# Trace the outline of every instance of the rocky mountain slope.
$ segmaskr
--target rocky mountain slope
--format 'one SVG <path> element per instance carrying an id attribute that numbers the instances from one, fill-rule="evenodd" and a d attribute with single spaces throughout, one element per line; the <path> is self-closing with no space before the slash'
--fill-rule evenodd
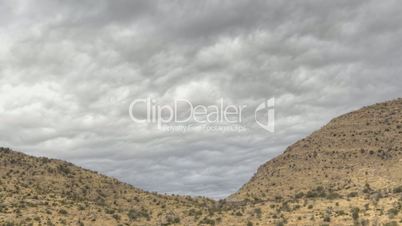
<path id="1" fill-rule="evenodd" d="M 92 171 L 86 170 L 63 161 L 29 156 L 6 148 L 0 148 L 0 225 L 161 225 L 240 225 L 244 226 L 267 225 L 398 225 L 402 223 L 402 98 L 374 105 L 346 114 L 334 119 L 321 129 L 287 148 L 283 154 L 269 161 L 260 167 L 254 177 L 236 193 L 224 200 L 216 201 L 200 197 L 191 197 L 150 193 Z"/>
<path id="2" fill-rule="evenodd" d="M 307 193 L 315 188 L 320 187 L 345 195 L 352 192 L 362 192 L 368 185 L 372 189 L 388 189 L 402 184 L 402 98 L 392 101 L 373 105 L 335 118 L 322 128 L 287 148 L 284 153 L 261 166 L 251 180 L 240 189 L 241 190 L 229 198 L 233 200 L 263 200 L 278 196 L 292 196 L 301 192 Z"/>

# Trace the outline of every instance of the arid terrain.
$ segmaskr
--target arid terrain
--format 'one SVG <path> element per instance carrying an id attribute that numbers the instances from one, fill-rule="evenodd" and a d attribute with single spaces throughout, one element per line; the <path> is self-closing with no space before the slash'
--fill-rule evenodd
<path id="1" fill-rule="evenodd" d="M 0 149 L 0 224 L 5 225 L 169 225 L 242 225 L 246 226 L 261 225 L 398 225 L 402 223 L 402 98 L 395 100 L 373 105 L 335 118 L 318 131 L 288 147 L 284 153 L 262 165 L 251 179 L 236 193 L 223 200 L 215 201 L 208 198 L 158 194 L 147 192 L 116 180 L 63 161 L 29 156 L 6 148 Z"/>

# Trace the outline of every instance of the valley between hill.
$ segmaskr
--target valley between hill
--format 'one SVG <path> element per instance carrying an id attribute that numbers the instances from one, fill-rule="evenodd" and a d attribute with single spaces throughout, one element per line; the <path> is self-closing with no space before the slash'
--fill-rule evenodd
<path id="1" fill-rule="evenodd" d="M 288 147 L 284 153 L 262 165 L 251 179 L 237 192 L 224 200 L 216 201 L 203 197 L 196 197 L 158 194 L 145 191 L 90 170 L 84 169 L 64 161 L 29 156 L 6 148 L 0 148 L 0 224 L 5 225 L 169 225 L 239 225 L 247 226 L 262 225 L 398 225 L 402 223 L 402 98 L 377 104 L 337 117 L 318 131 Z"/>

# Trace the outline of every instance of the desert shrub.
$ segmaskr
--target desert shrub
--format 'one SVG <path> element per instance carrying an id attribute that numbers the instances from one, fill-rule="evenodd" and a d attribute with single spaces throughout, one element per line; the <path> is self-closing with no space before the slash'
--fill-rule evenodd
<path id="1" fill-rule="evenodd" d="M 346 215 L 346 213 L 342 210 L 340 210 L 335 213 L 339 216 Z"/>
<path id="2" fill-rule="evenodd" d="M 366 183 L 363 190 L 363 193 L 368 193 L 373 189 L 371 189 L 369 184 L 367 183 Z"/>
<path id="3" fill-rule="evenodd" d="M 399 187 L 394 188 L 393 191 L 395 193 L 401 193 L 402 191 L 402 186 L 397 186 Z"/>
<path id="4" fill-rule="evenodd" d="M 193 216 L 197 218 L 202 215 L 202 211 L 201 210 L 191 209 L 190 209 L 188 213 L 189 216 Z"/>
<path id="5" fill-rule="evenodd" d="M 393 217 L 397 215 L 398 215 L 398 214 L 400 210 L 401 209 L 396 208 L 392 208 L 387 211 L 387 212 L 389 216 Z"/>
<path id="6" fill-rule="evenodd" d="M 116 214 L 112 214 L 114 215 L 112 216 L 115 220 L 119 221 L 121 219 L 120 215 Z"/>
<path id="7" fill-rule="evenodd" d="M 143 209 L 139 210 L 135 209 L 130 209 L 132 210 L 129 210 L 128 214 L 128 218 L 131 220 L 136 220 L 140 218 L 145 218 L 149 219 L 150 217 L 147 210 Z"/>
<path id="8" fill-rule="evenodd" d="M 215 225 L 215 220 L 207 218 L 206 216 L 205 218 L 198 223 L 202 224 Z"/>
<path id="9" fill-rule="evenodd" d="M 331 199 L 330 200 L 334 199 L 341 198 L 341 195 L 337 193 L 333 192 L 332 192 L 327 195 L 327 199 Z"/>
<path id="10" fill-rule="evenodd" d="M 46 223 L 47 226 L 56 226 L 49 218 Z"/>
<path id="11" fill-rule="evenodd" d="M 359 215 L 360 209 L 355 207 L 356 208 L 352 208 L 351 212 L 353 220 L 357 220 L 359 217 Z"/>
<path id="12" fill-rule="evenodd" d="M 318 194 L 316 192 L 312 191 L 308 191 L 306 195 L 307 198 L 314 198 L 318 196 Z"/>
<path id="13" fill-rule="evenodd" d="M 107 214 L 114 214 L 115 212 L 115 210 L 113 209 L 106 209 L 105 212 Z"/>
<path id="14" fill-rule="evenodd" d="M 57 170 L 58 168 L 58 171 L 66 175 L 70 174 L 71 172 L 71 171 L 68 166 L 64 165 L 58 165 Z"/>
<path id="15" fill-rule="evenodd" d="M 60 209 L 59 212 L 60 214 L 67 215 L 68 213 L 66 210 L 62 209 Z"/>
<path id="16" fill-rule="evenodd" d="M 12 222 L 8 222 L 4 223 L 4 226 L 16 226 L 16 224 Z"/>
<path id="17" fill-rule="evenodd" d="M 347 197 L 357 197 L 358 196 L 358 192 L 352 192 L 348 194 Z"/>
<path id="18" fill-rule="evenodd" d="M 256 213 L 257 218 L 261 218 L 262 212 L 260 208 L 256 208 L 255 210 L 254 208 L 255 215 Z"/>
<path id="19" fill-rule="evenodd" d="M 392 222 L 385 223 L 384 226 L 398 226 L 399 225 L 396 221 L 392 221 Z"/>
<path id="20" fill-rule="evenodd" d="M 295 197 L 297 199 L 299 199 L 303 197 L 304 195 L 304 193 L 302 192 L 300 192 L 296 194 Z"/>
<path id="21" fill-rule="evenodd" d="M 276 226 L 284 226 L 286 224 L 282 221 L 278 222 L 277 221 Z"/>
<path id="22" fill-rule="evenodd" d="M 180 219 L 175 213 L 171 212 L 169 213 L 168 213 L 164 216 L 163 223 L 162 221 L 161 226 L 166 226 L 174 224 L 178 224 L 180 223 Z"/>
<path id="23" fill-rule="evenodd" d="M 319 197 L 324 198 L 328 195 L 325 192 L 324 187 L 320 186 L 317 187 L 307 192 L 306 197 L 309 198 L 314 198 Z"/>

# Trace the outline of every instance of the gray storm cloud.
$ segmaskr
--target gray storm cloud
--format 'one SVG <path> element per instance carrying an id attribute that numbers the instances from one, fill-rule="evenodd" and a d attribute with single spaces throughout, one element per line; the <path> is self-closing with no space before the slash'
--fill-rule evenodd
<path id="1" fill-rule="evenodd" d="M 247 0 L 233 1 L 81 1 L 22 1 L 0 0 L 0 144 L 31 154 L 60 158 L 106 174 L 150 191 L 207 196 L 221 198 L 235 191 L 252 176 L 258 166 L 278 154 L 293 142 L 319 128 L 334 116 L 373 103 L 402 96 L 402 65 L 402 45 L 401 4 L 397 1 L 324 1 L 302 0 L 296 2 Z M 134 99 L 149 96 L 168 102 L 178 98 L 186 98 L 195 102 L 210 104 L 221 98 L 230 103 L 243 104 L 254 107 L 267 98 L 276 97 L 276 133 L 269 133 L 252 123 L 252 115 L 244 122 L 248 129 L 243 133 L 190 131 L 186 133 L 167 133 L 150 126 L 131 122 L 127 109 Z"/>

